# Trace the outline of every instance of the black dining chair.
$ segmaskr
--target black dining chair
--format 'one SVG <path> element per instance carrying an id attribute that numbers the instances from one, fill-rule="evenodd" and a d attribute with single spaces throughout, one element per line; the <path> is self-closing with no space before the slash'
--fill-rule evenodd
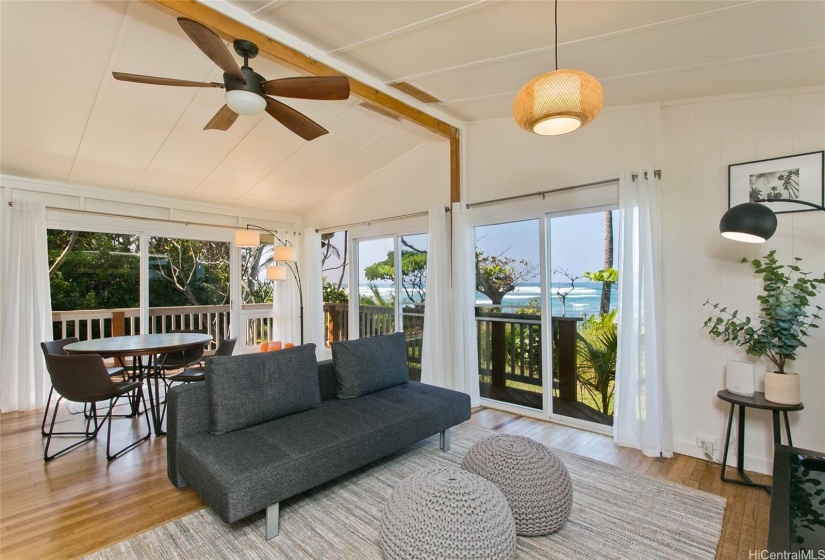
<path id="1" fill-rule="evenodd" d="M 180 382 L 184 383 L 204 381 L 205 377 L 205 366 L 194 366 L 186 369 L 182 372 L 167 378 L 169 385 L 174 382 Z M 214 356 L 229 356 L 233 353 L 237 338 L 230 338 L 222 341 L 215 352 Z"/>
<path id="2" fill-rule="evenodd" d="M 67 338 L 51 341 L 44 341 L 40 343 L 44 356 L 49 354 L 58 355 L 66 355 L 65 346 L 72 343 L 80 341 L 77 337 L 67 337 Z M 41 434 L 46 437 L 45 425 L 54 389 L 53 385 L 50 389 L 41 425 Z M 127 375 L 126 369 L 120 365 L 115 367 L 107 367 L 107 372 L 110 377 L 121 375 L 125 381 Z M 84 408 L 84 416 L 88 418 L 88 414 Z"/>
<path id="3" fill-rule="evenodd" d="M 148 414 L 144 415 L 147 427 L 147 434 L 113 454 L 110 452 L 112 412 L 116 402 L 120 397 L 133 393 L 134 402 L 143 402 L 144 410 L 146 406 L 141 383 L 136 381 L 124 382 L 113 382 L 101 357 L 95 354 L 73 355 L 48 354 L 44 356 L 53 387 L 59 396 L 55 404 L 44 453 L 44 460 L 49 461 L 84 443 L 96 438 L 104 423 L 108 423 L 106 452 L 107 460 L 113 460 L 149 438 L 151 434 Z M 60 403 L 64 399 L 91 405 L 91 415 L 86 421 L 86 429 L 82 432 L 54 432 L 54 427 Z M 49 449 L 53 436 L 84 436 L 81 440 L 49 456 Z M 96 403 L 109 400 L 109 406 L 102 420 L 99 421 Z"/>
<path id="4" fill-rule="evenodd" d="M 206 345 L 190 347 L 182 351 L 173 352 L 162 354 L 157 357 L 157 365 L 164 374 L 168 371 L 182 368 L 185 370 L 191 365 L 200 363 L 203 358 Z M 187 330 L 171 330 L 166 332 L 173 333 L 187 333 L 206 334 L 206 330 L 198 329 L 191 329 Z"/>

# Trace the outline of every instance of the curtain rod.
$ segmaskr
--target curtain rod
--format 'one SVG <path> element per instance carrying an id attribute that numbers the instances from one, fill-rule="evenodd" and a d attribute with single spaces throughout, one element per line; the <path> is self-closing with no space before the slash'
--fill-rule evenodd
<path id="1" fill-rule="evenodd" d="M 544 199 L 546 194 L 553 194 L 577 189 L 604 185 L 618 182 L 619 178 L 604 180 L 566 187 L 559 189 L 547 190 L 524 194 L 494 199 L 473 203 L 468 203 L 464 206 L 468 209 L 475 207 L 511 201 L 529 197 L 540 196 Z M 661 170 L 654 170 L 654 175 L 661 180 Z M 638 174 L 632 174 L 630 178 L 634 181 L 638 178 Z M 643 177 L 649 178 L 646 170 Z"/>
<path id="2" fill-rule="evenodd" d="M 334 231 L 339 231 L 345 229 L 349 229 L 350 227 L 364 225 L 370 226 L 370 224 L 399 219 L 418 217 L 429 215 L 427 211 L 419 212 L 387 217 L 340 225 L 315 229 L 316 233 L 326 233 Z M 451 212 L 450 207 L 445 207 L 445 212 Z"/>
<path id="3" fill-rule="evenodd" d="M 74 209 L 46 206 L 45 209 L 54 211 L 107 217 L 128 219 L 159 222 L 177 224 L 188 226 L 201 226 L 205 227 L 229 229 L 236 230 L 243 229 L 247 226 L 236 226 L 220 224 L 215 224 L 159 218 L 134 216 L 112 213 Z M 13 201 L 9 201 L 7 206 L 14 207 Z M 302 233 L 292 230 L 293 235 L 299 235 Z M 284 229 L 285 234 L 290 230 Z M 275 233 L 280 232 L 276 228 Z"/>

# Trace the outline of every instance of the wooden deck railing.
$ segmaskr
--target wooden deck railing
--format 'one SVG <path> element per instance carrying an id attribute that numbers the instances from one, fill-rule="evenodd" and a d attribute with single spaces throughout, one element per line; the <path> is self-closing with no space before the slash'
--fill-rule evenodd
<path id="1" fill-rule="evenodd" d="M 537 313 L 510 313 L 493 311 L 491 307 L 476 307 L 478 359 L 480 375 L 489 376 L 493 386 L 503 387 L 506 381 L 518 382 L 538 387 L 542 386 L 541 328 L 541 316 Z M 558 378 L 558 397 L 565 400 L 576 401 L 578 397 L 576 374 L 577 368 L 577 323 L 584 319 L 580 317 L 561 317 L 553 316 L 551 322 L 556 362 L 555 372 Z"/>
<path id="2" fill-rule="evenodd" d="M 61 311 L 52 312 L 53 335 L 56 339 L 75 336 L 82 340 L 95 339 L 116 336 L 140 334 L 140 308 L 122 308 L 120 309 Z M 162 333 L 174 330 L 203 330 L 213 337 L 212 350 L 230 334 L 230 309 L 228 305 L 200 306 L 154 307 L 149 309 L 149 333 Z M 247 344 L 251 345 L 262 336 L 268 336 L 272 331 L 272 304 L 245 304 L 242 309 L 247 325 Z"/>

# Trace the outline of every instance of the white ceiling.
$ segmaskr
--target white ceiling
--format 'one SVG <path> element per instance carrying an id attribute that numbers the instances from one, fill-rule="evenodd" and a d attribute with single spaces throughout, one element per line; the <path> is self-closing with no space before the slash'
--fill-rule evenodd
<path id="1" fill-rule="evenodd" d="M 444 141 L 410 123 L 394 121 L 361 108 L 354 96 L 346 101 L 286 101 L 330 130 L 330 134 L 306 143 L 266 115 L 240 118 L 228 132 L 201 130 L 223 103 L 222 90 L 163 87 L 114 81 L 112 71 L 204 81 L 221 81 L 221 73 L 189 40 L 171 16 L 138 1 L 1 1 L 0 8 L 0 167 L 2 173 L 245 208 L 301 214 L 388 165 L 423 143 Z M 825 1 L 744 2 L 740 1 L 562 1 L 559 5 L 559 65 L 589 72 L 601 81 L 608 106 L 825 84 Z M 463 122 L 510 117 L 513 97 L 524 82 L 553 68 L 552 2 L 540 1 L 374 1 L 235 0 L 211 4 L 242 9 L 324 51 L 333 62 L 338 59 L 385 82 L 406 81 L 444 101 L 435 106 Z M 295 74 L 259 56 L 250 65 L 269 80 Z"/>

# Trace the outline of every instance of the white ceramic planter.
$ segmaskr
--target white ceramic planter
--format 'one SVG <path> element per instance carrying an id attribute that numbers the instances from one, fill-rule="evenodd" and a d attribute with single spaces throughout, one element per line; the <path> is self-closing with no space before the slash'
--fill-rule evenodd
<path id="1" fill-rule="evenodd" d="M 782 374 L 766 371 L 764 376 L 765 392 L 765 399 L 773 403 L 789 405 L 795 405 L 801 403 L 799 375 L 792 373 L 788 373 Z"/>

